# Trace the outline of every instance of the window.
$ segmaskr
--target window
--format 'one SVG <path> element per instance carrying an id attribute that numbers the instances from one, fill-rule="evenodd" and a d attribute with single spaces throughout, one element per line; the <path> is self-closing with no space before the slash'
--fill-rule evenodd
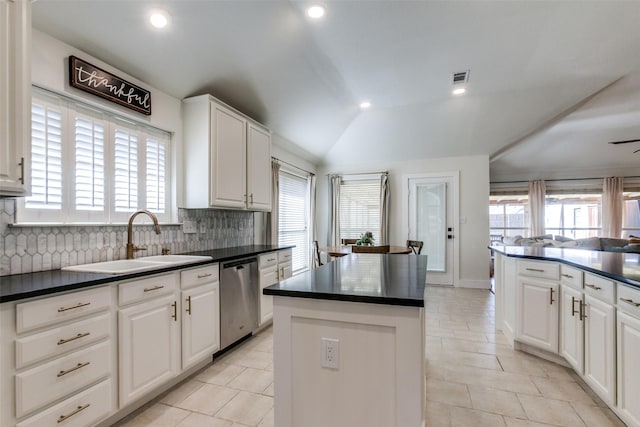
<path id="1" fill-rule="evenodd" d="M 601 231 L 601 194 L 588 194 L 547 194 L 545 198 L 545 231 L 548 234 L 559 235 L 574 239 L 599 236 Z"/>
<path id="2" fill-rule="evenodd" d="M 503 237 L 508 236 L 512 237 L 517 235 L 524 236 L 528 234 L 529 221 L 528 196 L 511 195 L 509 196 L 491 196 L 489 208 L 490 218 L 490 232 L 492 241 L 500 241 Z"/>
<path id="3" fill-rule="evenodd" d="M 630 235 L 639 236 L 640 234 L 640 192 L 628 192 L 623 192 L 624 202 L 622 237 L 628 239 Z"/>
<path id="4" fill-rule="evenodd" d="M 310 233 L 309 220 L 310 198 L 309 179 L 281 169 L 279 173 L 279 230 L 278 241 L 280 245 L 295 245 L 292 251 L 292 269 L 294 274 L 310 269 Z"/>
<path id="5" fill-rule="evenodd" d="M 135 124 L 57 96 L 52 96 L 35 89 L 32 104 L 32 194 L 21 202 L 18 212 L 20 222 L 91 223 L 125 222 L 133 211 L 143 208 L 151 210 L 163 221 L 169 220 L 168 200 L 169 162 L 168 154 L 170 139 L 169 133 L 156 130 L 145 125 Z"/>
<path id="6" fill-rule="evenodd" d="M 381 184 L 379 178 L 373 179 L 365 179 L 356 176 L 352 177 L 344 177 L 340 187 L 340 238 L 358 238 L 364 233 L 368 231 L 372 232 L 376 243 L 380 243 L 381 229 L 381 209 L 380 205 L 381 191 Z"/>

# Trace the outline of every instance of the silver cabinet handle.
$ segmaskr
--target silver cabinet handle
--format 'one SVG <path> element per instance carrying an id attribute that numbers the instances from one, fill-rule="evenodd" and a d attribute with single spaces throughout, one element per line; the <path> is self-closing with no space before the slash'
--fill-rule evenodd
<path id="1" fill-rule="evenodd" d="M 565 273 L 561 274 L 561 276 L 571 279 L 573 278 L 573 276 L 568 274 L 563 274 Z"/>
<path id="2" fill-rule="evenodd" d="M 21 171 L 19 180 L 22 185 L 24 185 L 25 181 L 25 175 L 24 171 L 25 167 L 25 162 L 24 157 L 21 157 L 21 161 L 19 163 L 20 169 Z"/>
<path id="3" fill-rule="evenodd" d="M 151 288 L 144 288 L 144 292 L 149 292 L 164 288 L 164 285 L 158 285 Z"/>
<path id="4" fill-rule="evenodd" d="M 527 268 L 524 268 L 528 271 L 530 271 L 543 273 L 546 271 L 543 269 Z"/>
<path id="5" fill-rule="evenodd" d="M 191 315 L 191 296 L 188 296 L 186 300 L 187 304 L 186 312 L 190 315 Z"/>
<path id="6" fill-rule="evenodd" d="M 60 339 L 57 343 L 57 345 L 62 345 L 73 341 L 90 335 L 90 332 L 85 332 L 87 333 L 79 333 L 75 336 L 70 338 L 64 339 Z"/>
<path id="7" fill-rule="evenodd" d="M 174 301 L 171 305 L 171 306 L 173 309 L 173 314 L 170 316 L 175 320 L 173 321 L 177 322 L 177 301 Z"/>
<path id="8" fill-rule="evenodd" d="M 79 363 L 74 367 L 67 370 L 61 370 L 57 375 L 57 377 L 61 377 L 65 375 L 75 371 L 89 365 L 90 363 L 91 362 L 86 362 L 82 363 L 83 362 Z"/>
<path id="9" fill-rule="evenodd" d="M 64 312 L 66 311 L 75 309 L 90 305 L 91 304 L 90 302 L 84 303 L 81 302 L 77 304 L 77 305 L 69 307 L 62 307 L 58 309 L 58 312 Z"/>
<path id="10" fill-rule="evenodd" d="M 91 406 L 88 402 L 86 405 L 83 405 L 79 406 L 74 410 L 68 414 L 66 415 L 62 415 L 58 418 L 57 423 L 60 423 L 66 420 L 84 410 Z"/>
<path id="11" fill-rule="evenodd" d="M 548 288 L 550 289 L 550 295 L 549 304 L 551 305 L 556 301 L 553 298 L 554 289 L 552 287 Z"/>
<path id="12" fill-rule="evenodd" d="M 212 276 L 212 273 L 207 273 L 205 274 L 197 275 L 198 280 L 199 279 L 208 277 Z"/>
<path id="13" fill-rule="evenodd" d="M 589 284 L 585 284 L 585 286 L 593 289 L 597 291 L 601 290 L 602 288 L 595 285 Z"/>
<path id="14" fill-rule="evenodd" d="M 640 307 L 640 303 L 636 302 L 631 299 L 620 298 L 620 301 L 622 301 L 626 303 L 634 306 L 635 307 Z"/>

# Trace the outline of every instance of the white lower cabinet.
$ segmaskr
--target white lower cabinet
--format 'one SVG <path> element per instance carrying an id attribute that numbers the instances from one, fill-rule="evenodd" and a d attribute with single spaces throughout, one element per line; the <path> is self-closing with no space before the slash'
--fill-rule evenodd
<path id="1" fill-rule="evenodd" d="M 160 297 L 119 310 L 119 329 L 118 333 L 119 351 L 119 402 L 122 407 L 151 391 L 177 375 L 180 370 L 180 351 L 179 330 L 177 302 L 174 293 L 167 296 Z"/>
<path id="2" fill-rule="evenodd" d="M 628 426 L 640 427 L 640 365 L 638 356 L 640 355 L 640 292 L 618 284 L 617 337 L 617 410 L 618 414 Z"/>
<path id="3" fill-rule="evenodd" d="M 284 280 L 292 276 L 292 249 L 286 249 L 278 252 L 278 281 Z"/>
<path id="4" fill-rule="evenodd" d="M 578 373 L 582 375 L 584 371 L 584 332 L 583 301 L 584 297 L 582 292 L 567 286 L 563 285 L 560 298 L 561 304 L 560 314 L 561 318 L 560 325 L 560 353 L 574 369 Z"/>
<path id="5" fill-rule="evenodd" d="M 188 369 L 204 359 L 209 358 L 220 348 L 219 305 L 219 283 L 217 282 L 182 291 L 182 369 Z"/>
<path id="6" fill-rule="evenodd" d="M 517 339 L 522 342 L 533 345 L 544 350 L 554 353 L 558 353 L 558 323 L 559 309 L 558 296 L 559 284 L 533 278 L 519 276 L 518 282 L 519 304 L 518 330 Z"/>
<path id="7" fill-rule="evenodd" d="M 585 314 L 584 379 L 589 385 L 607 404 L 614 405 L 616 393 L 615 333 L 615 311 L 613 306 L 590 296 L 585 295 Z"/>
<path id="8" fill-rule="evenodd" d="M 273 319 L 273 297 L 262 293 L 263 289 L 277 282 L 279 277 L 278 260 L 278 252 L 273 252 L 261 255 L 258 257 L 259 277 L 260 305 L 259 322 L 259 326 L 262 326 Z"/>

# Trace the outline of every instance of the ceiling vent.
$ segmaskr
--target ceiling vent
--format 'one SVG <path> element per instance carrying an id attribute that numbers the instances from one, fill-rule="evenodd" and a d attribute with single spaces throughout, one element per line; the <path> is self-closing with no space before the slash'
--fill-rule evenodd
<path id="1" fill-rule="evenodd" d="M 467 71 L 457 72 L 453 73 L 453 77 L 452 82 L 453 85 L 464 84 L 468 83 L 469 75 L 469 70 L 465 70 Z"/>

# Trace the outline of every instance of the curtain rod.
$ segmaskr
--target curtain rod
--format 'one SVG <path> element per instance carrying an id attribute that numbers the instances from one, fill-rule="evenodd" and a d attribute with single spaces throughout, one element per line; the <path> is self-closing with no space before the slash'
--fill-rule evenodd
<path id="1" fill-rule="evenodd" d="M 272 156 L 272 160 L 274 160 L 280 163 L 283 163 L 293 167 L 299 170 L 309 174 L 315 176 L 315 173 L 308 171 L 293 164 L 280 159 Z"/>
<path id="2" fill-rule="evenodd" d="M 555 179 L 543 179 L 543 181 L 548 182 L 572 181 L 581 181 L 592 180 L 603 179 L 606 177 L 592 177 L 590 178 L 577 178 Z M 490 184 L 504 184 L 527 183 L 530 181 L 522 180 L 517 181 L 490 181 Z M 640 178 L 640 176 L 625 176 L 621 178 Z"/>

